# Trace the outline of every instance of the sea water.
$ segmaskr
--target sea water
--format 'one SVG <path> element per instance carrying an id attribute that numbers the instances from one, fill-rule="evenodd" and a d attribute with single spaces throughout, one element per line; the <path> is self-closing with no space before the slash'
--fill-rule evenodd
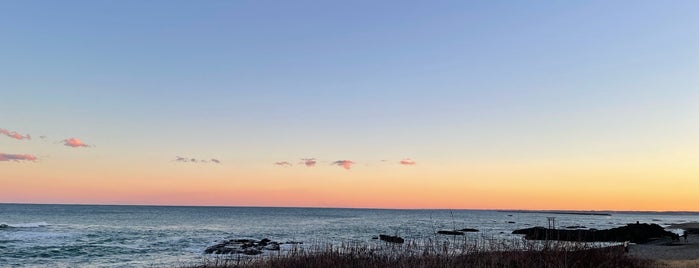
<path id="1" fill-rule="evenodd" d="M 607 215 L 558 214 L 545 212 L 466 210 L 400 210 L 378 209 L 304 208 L 139 206 L 0 204 L 0 267 L 178 267 L 200 263 L 211 256 L 203 253 L 204 249 L 222 240 L 238 238 L 269 239 L 282 242 L 290 241 L 303 242 L 307 245 L 315 243 L 342 244 L 382 243 L 371 238 L 379 234 L 398 235 L 409 241 L 420 241 L 450 236 L 436 236 L 435 231 L 474 228 L 481 232 L 467 234 L 466 239 L 484 239 L 508 241 L 522 239 L 520 235 L 511 234 L 512 230 L 537 226 L 548 226 L 548 217 L 554 217 L 557 228 L 581 225 L 588 228 L 607 229 L 637 222 L 655 223 L 665 226 L 674 223 L 699 221 L 699 213 L 661 213 L 611 212 Z"/>

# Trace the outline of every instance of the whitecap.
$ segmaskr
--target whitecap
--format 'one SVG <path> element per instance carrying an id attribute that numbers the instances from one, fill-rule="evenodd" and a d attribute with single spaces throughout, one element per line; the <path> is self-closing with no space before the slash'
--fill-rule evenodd
<path id="1" fill-rule="evenodd" d="M 40 227 L 49 226 L 49 224 L 45 222 L 32 222 L 30 223 L 20 223 L 12 224 L 4 223 L 0 223 L 0 228 L 35 228 Z"/>

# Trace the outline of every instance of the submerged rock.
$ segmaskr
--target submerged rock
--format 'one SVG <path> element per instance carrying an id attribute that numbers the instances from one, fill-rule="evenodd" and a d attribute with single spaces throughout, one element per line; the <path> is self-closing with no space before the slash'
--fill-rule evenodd
<path id="1" fill-rule="evenodd" d="M 392 243 L 404 243 L 404 239 L 398 236 L 393 236 L 380 234 L 379 237 L 380 240 Z"/>
<path id="2" fill-rule="evenodd" d="M 587 230 L 569 230 L 549 229 L 542 227 L 536 227 L 517 230 L 513 231 L 513 234 L 524 234 L 526 239 L 533 240 L 554 240 L 569 241 L 592 242 L 617 242 L 630 241 L 636 243 L 644 243 L 661 238 L 670 238 L 674 240 L 680 239 L 678 235 L 674 233 L 666 231 L 660 226 L 656 224 L 643 224 L 638 223 L 634 224 L 629 224 L 625 226 L 604 230 L 597 230 L 593 229 Z"/>
<path id="3" fill-rule="evenodd" d="M 447 231 L 441 230 L 437 232 L 438 234 L 453 235 L 464 235 L 464 232 L 458 231 Z"/>
<path id="4" fill-rule="evenodd" d="M 479 230 L 478 229 L 468 228 L 463 228 L 465 229 L 461 229 L 458 231 L 465 232 L 479 232 Z"/>

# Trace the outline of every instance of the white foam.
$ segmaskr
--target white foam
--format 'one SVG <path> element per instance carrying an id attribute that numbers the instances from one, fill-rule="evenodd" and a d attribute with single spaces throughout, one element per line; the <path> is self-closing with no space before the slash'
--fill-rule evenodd
<path id="1" fill-rule="evenodd" d="M 33 222 L 31 223 L 18 223 L 14 224 L 0 223 L 0 228 L 34 228 L 48 226 L 49 224 L 45 222 Z"/>

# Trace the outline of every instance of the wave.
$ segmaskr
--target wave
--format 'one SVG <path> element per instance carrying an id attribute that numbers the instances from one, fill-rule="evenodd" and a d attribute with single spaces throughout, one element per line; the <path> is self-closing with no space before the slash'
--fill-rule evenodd
<path id="1" fill-rule="evenodd" d="M 20 223 L 14 224 L 0 223 L 0 229 L 7 228 L 34 228 L 48 226 L 49 224 L 45 222 L 34 222 L 30 223 Z"/>

